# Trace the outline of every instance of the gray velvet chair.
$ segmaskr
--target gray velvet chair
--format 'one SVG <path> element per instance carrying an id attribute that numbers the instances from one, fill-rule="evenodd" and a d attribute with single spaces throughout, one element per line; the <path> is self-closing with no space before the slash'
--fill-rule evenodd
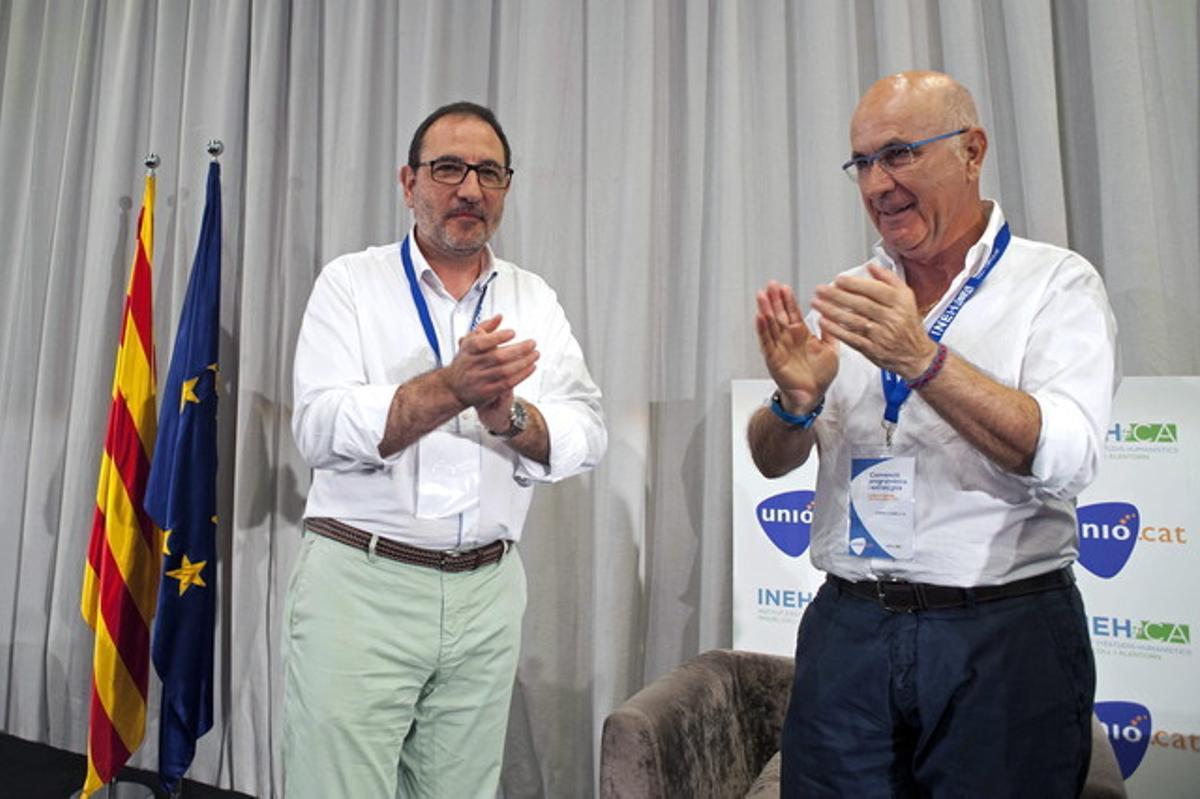
<path id="1" fill-rule="evenodd" d="M 689 660 L 644 688 L 607 716 L 602 733 L 600 780 L 601 799 L 657 799 L 739 797 L 779 797 L 779 736 L 791 686 L 792 659 L 743 651 L 712 650 Z M 1098 721 L 1093 722 L 1093 755 L 1083 796 L 1092 799 L 1125 797 L 1124 786 L 1112 748 Z"/>

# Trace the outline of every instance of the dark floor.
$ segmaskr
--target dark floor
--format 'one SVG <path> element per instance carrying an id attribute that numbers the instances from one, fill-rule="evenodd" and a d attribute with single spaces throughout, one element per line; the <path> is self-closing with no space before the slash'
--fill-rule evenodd
<path id="1" fill-rule="evenodd" d="M 16 799 L 66 799 L 82 787 L 86 771 L 86 759 L 83 755 L 0 734 L 0 796 Z M 247 795 L 211 787 L 184 779 L 180 796 L 184 799 L 251 799 Z M 126 768 L 118 774 L 119 781 L 139 783 L 152 788 L 159 799 L 164 799 L 167 795 L 160 790 L 157 774 L 145 770 Z"/>

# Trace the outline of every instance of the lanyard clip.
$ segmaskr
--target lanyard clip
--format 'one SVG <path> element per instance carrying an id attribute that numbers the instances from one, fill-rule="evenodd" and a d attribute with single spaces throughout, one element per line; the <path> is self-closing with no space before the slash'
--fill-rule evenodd
<path id="1" fill-rule="evenodd" d="M 888 449 L 892 447 L 894 432 L 896 428 L 896 424 L 885 419 L 880 422 L 885 434 L 885 443 Z"/>

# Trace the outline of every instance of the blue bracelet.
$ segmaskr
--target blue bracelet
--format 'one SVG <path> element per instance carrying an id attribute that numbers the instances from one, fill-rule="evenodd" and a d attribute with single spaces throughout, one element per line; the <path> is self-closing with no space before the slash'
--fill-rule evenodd
<path id="1" fill-rule="evenodd" d="M 809 413 L 804 415 L 795 415 L 790 413 L 782 406 L 780 393 L 777 391 L 772 394 L 769 407 L 776 416 L 789 425 L 806 430 L 810 428 L 823 409 L 824 403 L 823 397 Z"/>

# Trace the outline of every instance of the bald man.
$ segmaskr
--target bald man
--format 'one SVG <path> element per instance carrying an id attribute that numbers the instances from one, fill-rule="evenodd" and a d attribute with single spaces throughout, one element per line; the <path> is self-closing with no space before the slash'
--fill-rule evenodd
<path id="1" fill-rule="evenodd" d="M 1013 236 L 998 204 L 981 196 L 978 182 L 989 143 L 968 90 L 943 73 L 907 72 L 880 79 L 861 99 L 850 125 L 851 158 L 843 165 L 880 237 L 871 259 L 816 289 L 806 323 L 791 288 L 772 281 L 758 294 L 756 324 L 762 355 L 777 389 L 749 422 L 748 437 L 755 463 L 766 477 L 782 476 L 806 461 L 815 443 L 820 453 L 811 558 L 828 576 L 799 625 L 793 689 L 783 733 L 783 796 L 1076 796 L 1083 784 L 1090 756 L 1094 667 L 1082 604 L 1070 567 L 1078 555 L 1074 498 L 1095 476 L 1116 383 L 1115 324 L 1101 279 L 1091 264 L 1073 251 Z"/>

